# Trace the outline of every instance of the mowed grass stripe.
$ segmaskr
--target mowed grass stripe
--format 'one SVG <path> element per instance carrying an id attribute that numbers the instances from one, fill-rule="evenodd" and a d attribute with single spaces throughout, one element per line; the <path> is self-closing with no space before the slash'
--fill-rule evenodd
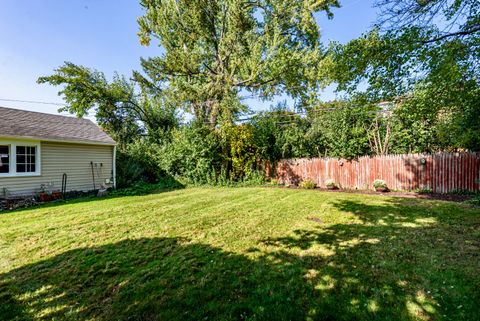
<path id="1" fill-rule="evenodd" d="M 203 187 L 161 192 L 149 195 L 77 201 L 8 213 L 0 215 L 0 319 L 135 320 L 239 320 L 303 320 L 308 319 L 367 320 L 475 320 L 480 318 L 478 305 L 480 281 L 480 210 L 455 203 L 365 195 L 271 188 L 207 188 Z"/>

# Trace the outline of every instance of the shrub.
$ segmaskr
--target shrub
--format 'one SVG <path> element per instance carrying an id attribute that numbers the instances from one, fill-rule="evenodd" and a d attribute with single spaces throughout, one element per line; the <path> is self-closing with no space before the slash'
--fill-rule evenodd
<path id="1" fill-rule="evenodd" d="M 117 186 L 120 188 L 131 186 L 135 183 L 141 181 L 145 181 L 146 177 L 144 167 L 133 157 L 127 153 L 122 151 L 118 151 L 116 161 L 116 178 Z"/>
<path id="2" fill-rule="evenodd" d="M 215 132 L 204 126 L 200 127 L 196 126 L 188 126 L 176 129 L 172 132 L 172 141 L 163 145 L 161 151 L 158 155 L 158 161 L 162 169 L 168 174 L 190 184 L 211 184 L 221 172 L 222 162 L 222 156 L 221 143 L 218 136 Z"/>
<path id="3" fill-rule="evenodd" d="M 429 188 L 424 187 L 422 188 L 416 189 L 415 192 L 419 194 L 432 194 L 433 192 L 433 190 Z"/>
<path id="4" fill-rule="evenodd" d="M 117 185 L 119 188 L 131 186 L 138 182 L 145 182 L 154 183 L 158 181 L 164 174 L 158 163 L 157 157 L 160 147 L 157 145 L 144 140 L 137 140 L 137 141 L 126 146 L 124 150 L 117 152 L 117 160 L 116 164 L 117 170 Z"/>
<path id="5" fill-rule="evenodd" d="M 269 183 L 267 184 L 274 186 L 278 186 L 279 184 L 279 183 L 278 179 L 270 179 Z"/>
<path id="6" fill-rule="evenodd" d="M 265 176 L 263 172 L 261 171 L 255 170 L 247 173 L 245 177 L 243 178 L 242 185 L 245 186 L 259 186 L 264 184 L 265 182 Z"/>
<path id="7" fill-rule="evenodd" d="M 472 191 L 464 189 L 455 189 L 450 192 L 449 193 L 449 194 L 460 195 L 480 195 L 478 191 Z"/>
<path id="8" fill-rule="evenodd" d="M 256 170 L 257 162 L 260 157 L 258 148 L 254 141 L 253 126 L 244 124 L 236 126 L 234 125 L 227 126 L 220 131 L 220 135 L 223 137 L 224 151 L 229 151 L 224 156 L 231 166 L 230 178 L 236 181 L 240 181 L 251 180 L 252 173 Z M 261 175 L 263 180 L 263 175 Z"/>
<path id="9" fill-rule="evenodd" d="M 170 177 L 165 177 L 155 184 L 143 182 L 136 182 L 133 186 L 119 189 L 111 191 L 110 196 L 128 196 L 143 195 L 151 193 L 156 191 L 168 189 L 173 189 L 182 188 L 185 186 L 180 183 L 174 179 Z"/>
<path id="10" fill-rule="evenodd" d="M 373 186 L 376 190 L 377 189 L 387 188 L 387 183 L 386 185 L 385 181 L 378 179 L 377 179 L 373 182 Z"/>
<path id="11" fill-rule="evenodd" d="M 301 182 L 299 186 L 302 188 L 307 189 L 314 189 L 316 187 L 316 183 L 311 180 L 305 180 Z"/>
<path id="12" fill-rule="evenodd" d="M 219 174 L 217 176 L 215 170 L 212 172 L 212 176 L 211 183 L 208 183 L 212 185 L 227 186 L 231 186 L 232 183 L 231 182 L 228 177 L 227 173 L 224 167 L 222 167 Z"/>
<path id="13" fill-rule="evenodd" d="M 327 188 L 333 189 L 337 187 L 335 181 L 332 179 L 326 179 L 324 183 Z"/>
<path id="14" fill-rule="evenodd" d="M 480 195 L 477 195 L 472 198 L 465 201 L 465 203 L 476 206 L 480 206 Z"/>

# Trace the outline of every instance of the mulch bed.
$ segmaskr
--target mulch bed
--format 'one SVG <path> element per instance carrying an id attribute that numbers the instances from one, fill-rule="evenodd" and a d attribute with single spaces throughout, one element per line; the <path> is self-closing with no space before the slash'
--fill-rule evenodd
<path id="1" fill-rule="evenodd" d="M 405 192 L 396 191 L 382 192 L 377 192 L 369 190 L 358 190 L 336 189 L 316 188 L 314 189 L 323 192 L 340 193 L 347 193 L 362 194 L 373 195 L 390 196 L 407 198 L 426 199 L 459 202 L 463 202 L 473 197 L 472 195 L 450 194 L 427 193 Z M 278 186 L 278 188 L 286 188 L 299 189 L 300 187 L 292 185 L 288 187 L 284 186 Z"/>
<path id="2" fill-rule="evenodd" d="M 23 197 L 5 198 L 0 199 L 0 211 L 13 210 L 20 208 L 25 208 L 30 207 L 37 204 L 37 202 L 33 197 L 29 196 L 28 196 Z"/>

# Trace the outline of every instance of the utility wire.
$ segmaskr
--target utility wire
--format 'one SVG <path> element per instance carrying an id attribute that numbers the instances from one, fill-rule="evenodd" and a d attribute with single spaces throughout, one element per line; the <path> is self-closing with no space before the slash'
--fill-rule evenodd
<path id="1" fill-rule="evenodd" d="M 349 109 L 356 109 L 365 108 L 366 106 L 357 105 L 353 105 L 351 106 L 335 107 L 321 108 L 317 108 L 312 110 L 306 111 L 294 112 L 296 111 L 287 111 L 289 110 L 284 111 L 280 110 L 277 115 L 280 117 L 278 118 L 287 117 L 295 117 L 299 116 L 319 113 L 338 110 Z M 238 119 L 239 122 L 242 122 L 251 120 L 256 116 L 260 115 L 263 112 L 258 112 L 254 114 L 250 114 L 248 115 L 252 117 Z M 389 112 L 389 110 L 370 110 L 375 113 Z M 265 111 L 263 111 L 267 113 L 272 112 L 272 111 Z M 282 112 L 286 112 L 283 115 Z M 273 111 L 273 114 L 274 113 L 277 111 Z"/>
<path id="2" fill-rule="evenodd" d="M 40 104 L 51 105 L 62 106 L 66 106 L 66 104 L 64 103 L 49 102 L 41 101 L 23 100 L 13 99 L 0 98 L 0 101 L 14 102 L 31 103 Z"/>
<path id="3" fill-rule="evenodd" d="M 278 114 L 279 117 L 284 118 L 294 117 L 307 115 L 330 111 L 340 110 L 345 108 L 352 109 L 364 108 L 365 106 L 354 105 L 352 106 L 336 107 L 322 108 L 312 109 L 314 110 L 296 112 L 287 110 L 285 114 Z M 61 106 L 66 106 L 66 104 L 64 103 L 48 102 L 42 101 L 24 100 L 14 99 L 0 98 L 0 101 L 13 102 L 29 103 L 50 105 Z M 270 111 L 260 111 L 258 112 L 250 112 L 245 114 L 245 116 L 250 116 L 250 117 L 238 119 L 237 122 L 244 122 L 249 121 L 253 119 L 262 113 L 266 112 L 268 113 Z M 293 124 L 298 121 L 294 119 L 289 120 L 277 122 L 277 124 Z M 388 112 L 388 110 L 380 110 L 371 112 L 378 113 Z M 205 124 L 209 124 L 209 122 L 205 122 Z"/>
<path id="4" fill-rule="evenodd" d="M 263 113 L 267 114 L 271 113 L 281 119 L 275 124 L 293 124 L 297 123 L 299 119 L 304 119 L 306 118 L 292 119 L 287 118 L 293 118 L 301 116 L 306 116 L 314 114 L 328 112 L 332 112 L 337 110 L 350 109 L 359 109 L 364 108 L 375 107 L 372 105 L 351 105 L 349 106 L 336 107 L 320 108 L 316 108 L 311 110 L 305 111 L 293 111 L 289 110 L 269 111 L 265 111 L 253 112 L 245 113 L 244 116 L 250 116 L 245 118 L 240 118 L 234 121 L 240 123 L 247 122 L 253 120 L 257 116 Z M 375 110 L 366 110 L 370 114 L 374 114 L 389 113 L 392 111 L 388 109 L 383 109 Z M 203 124 L 212 124 L 209 122 L 204 120 Z M 382 106 L 374 105 L 377 107 L 381 107 Z"/>

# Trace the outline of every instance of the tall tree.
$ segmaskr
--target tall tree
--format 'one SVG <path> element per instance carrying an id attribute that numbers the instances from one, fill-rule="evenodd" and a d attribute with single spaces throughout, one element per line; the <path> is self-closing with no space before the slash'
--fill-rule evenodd
<path id="1" fill-rule="evenodd" d="M 376 0 L 376 6 L 379 10 L 379 15 L 378 24 L 385 30 L 399 30 L 411 28 L 423 28 L 430 29 L 434 25 L 439 34 L 432 33 L 430 38 L 423 41 L 428 42 L 433 42 L 445 39 L 455 39 L 473 36 L 477 36 L 480 31 L 480 3 L 476 0 Z"/>
<path id="2" fill-rule="evenodd" d="M 402 128 L 404 138 L 409 137 L 414 139 L 404 139 L 404 149 L 419 151 L 459 148 L 475 150 L 479 149 L 478 139 L 473 138 L 480 135 L 480 120 L 477 116 L 480 112 L 478 102 L 480 97 L 480 0 L 379 0 L 375 2 L 380 12 L 377 25 L 364 35 L 345 44 L 334 43 L 330 45 L 330 54 L 321 63 L 328 72 L 330 81 L 338 83 L 338 90 L 350 93 L 364 92 L 371 102 L 386 100 L 395 101 L 407 107 L 399 109 L 402 113 L 409 109 L 409 114 L 394 113 L 403 121 L 395 123 Z M 392 136 L 392 149 L 399 151 L 394 145 Z"/>
<path id="3" fill-rule="evenodd" d="M 166 95 L 153 94 L 151 89 L 147 91 L 141 80 L 139 73 L 134 74 L 134 78 L 140 80 L 130 80 L 115 73 L 113 79 L 110 83 L 102 72 L 74 64 L 66 61 L 62 66 L 58 67 L 52 75 L 38 78 L 37 83 L 48 83 L 55 86 L 63 86 L 59 93 L 67 103 L 60 111 L 67 111 L 80 117 L 84 116 L 94 110 L 98 122 L 122 147 L 131 142 L 141 135 L 147 134 L 154 136 L 160 132 L 164 132 L 178 125 L 178 120 L 176 112 L 169 102 Z"/>
<path id="4" fill-rule="evenodd" d="M 367 87 L 367 91 L 376 99 L 390 99 L 407 94 L 422 82 L 423 89 L 427 84 L 436 89 L 440 87 L 449 90 L 464 88 L 464 83 L 468 81 L 480 82 L 480 2 L 475 0 L 378 0 L 376 4 L 380 10 L 377 26 L 362 36 L 344 45 L 337 43 L 331 44 L 331 54 L 324 64 L 330 67 L 330 80 L 339 82 L 339 89 L 351 92 Z"/>
<path id="5" fill-rule="evenodd" d="M 323 11 L 331 18 L 330 7 L 339 5 L 338 0 L 308 0 L 302 1 L 288 0 L 142 0 L 141 4 L 145 10 L 145 14 L 138 19 L 140 28 L 139 35 L 141 44 L 149 45 L 152 38 L 156 38 L 164 52 L 159 56 L 141 60 L 144 70 L 154 83 L 172 88 L 177 101 L 200 120 L 214 126 L 220 121 L 231 122 L 237 114 L 246 110 L 240 95 L 244 93 L 266 99 L 273 95 L 286 92 L 296 98 L 301 98 L 309 88 L 315 85 L 316 63 L 322 52 L 319 40 L 319 31 L 313 13 Z"/>

